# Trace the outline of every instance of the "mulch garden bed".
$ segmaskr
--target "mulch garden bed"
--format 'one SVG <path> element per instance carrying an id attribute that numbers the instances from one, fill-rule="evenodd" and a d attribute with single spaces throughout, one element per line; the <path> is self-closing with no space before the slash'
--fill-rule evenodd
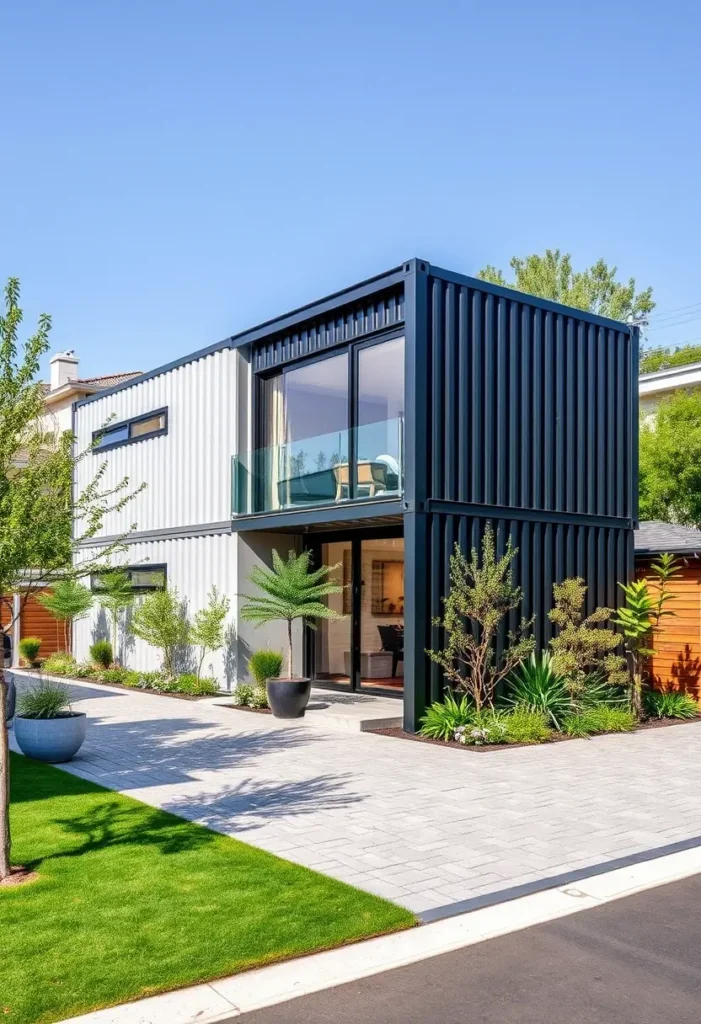
<path id="1" fill-rule="evenodd" d="M 270 708 L 255 708 L 245 705 L 227 704 L 220 705 L 218 706 L 233 710 L 249 712 L 259 714 L 272 715 Z"/>
<path id="2" fill-rule="evenodd" d="M 482 744 L 478 745 L 470 744 L 462 744 L 456 741 L 444 741 L 409 733 L 398 727 L 366 730 L 370 733 L 417 742 L 435 745 L 445 748 L 457 748 L 462 750 L 480 754 L 529 747 L 535 747 L 568 741 L 579 738 L 556 733 L 548 740 L 541 743 Z M 637 728 L 629 733 L 598 733 L 586 738 L 594 738 L 606 735 L 630 735 L 636 732 L 673 726 L 697 724 L 701 721 L 701 715 L 694 719 L 650 719 L 639 724 Z"/>
<path id="3" fill-rule="evenodd" d="M 151 688 L 130 687 L 114 682 L 105 683 L 94 678 L 86 677 L 80 677 L 60 676 L 48 673 L 54 678 L 66 683 L 83 684 L 114 688 L 125 692 L 149 694 L 161 697 L 166 697 L 189 701 L 200 701 L 206 699 L 212 699 L 218 695 L 195 695 L 172 692 L 167 692 Z M 28 678 L 39 679 L 38 673 Z"/>

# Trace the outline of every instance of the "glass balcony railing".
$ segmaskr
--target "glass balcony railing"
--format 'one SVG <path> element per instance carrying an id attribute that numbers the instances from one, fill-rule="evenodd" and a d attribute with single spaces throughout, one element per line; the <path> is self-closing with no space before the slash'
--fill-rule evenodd
<path id="1" fill-rule="evenodd" d="M 232 515 L 237 516 L 322 505 L 332 505 L 351 501 L 398 497 L 403 493 L 403 419 L 398 418 L 363 425 L 351 430 L 341 431 L 268 447 L 232 456 Z"/>

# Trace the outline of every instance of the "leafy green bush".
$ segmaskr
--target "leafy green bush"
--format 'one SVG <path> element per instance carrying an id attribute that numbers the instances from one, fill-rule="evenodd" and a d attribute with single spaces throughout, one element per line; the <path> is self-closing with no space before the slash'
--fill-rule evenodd
<path id="1" fill-rule="evenodd" d="M 566 679 L 554 671 L 551 654 L 544 650 L 538 657 L 534 652 L 507 681 L 508 690 L 505 699 L 507 705 L 526 707 L 545 714 L 551 725 L 560 730 L 564 720 L 572 711 L 572 702 Z"/>
<path id="2" fill-rule="evenodd" d="M 232 695 L 234 705 L 239 706 L 245 706 L 260 709 L 269 707 L 266 688 L 258 685 L 241 684 L 235 688 Z"/>
<path id="3" fill-rule="evenodd" d="M 656 718 L 691 719 L 698 717 L 699 713 L 699 706 L 692 696 L 682 692 L 649 690 L 644 693 L 644 709 L 647 716 Z"/>
<path id="4" fill-rule="evenodd" d="M 95 670 L 93 664 L 86 662 L 76 664 L 73 670 L 73 674 L 75 678 L 90 678 L 95 676 Z"/>
<path id="5" fill-rule="evenodd" d="M 552 720 L 545 711 L 524 705 L 517 705 L 507 715 L 504 721 L 506 729 L 503 742 L 528 744 L 545 742 L 551 738 L 553 733 L 551 726 Z"/>
<path id="6" fill-rule="evenodd" d="M 75 658 L 71 655 L 65 652 L 57 652 L 46 659 L 43 664 L 43 671 L 48 674 L 63 676 L 73 676 L 77 664 Z"/>
<path id="7" fill-rule="evenodd" d="M 631 711 L 623 708 L 609 707 L 602 705 L 568 717 L 563 724 L 563 731 L 568 735 L 574 737 L 582 737 L 601 733 L 628 732 L 634 730 L 637 724 L 637 720 Z"/>
<path id="8" fill-rule="evenodd" d="M 108 668 L 98 671 L 97 676 L 101 682 L 108 684 L 126 685 L 126 681 L 130 674 L 128 669 L 120 667 Z"/>
<path id="9" fill-rule="evenodd" d="M 251 708 L 262 709 L 268 708 L 269 706 L 267 691 L 265 686 L 254 686 L 250 697 L 248 703 Z"/>
<path id="10" fill-rule="evenodd" d="M 94 663 L 108 670 L 113 661 L 113 651 L 112 644 L 107 640 L 97 640 L 90 648 L 90 656 Z"/>
<path id="11" fill-rule="evenodd" d="M 448 741 L 454 739 L 456 731 L 472 722 L 476 714 L 474 704 L 465 693 L 458 702 L 451 691 L 446 691 L 444 701 L 432 704 L 427 710 L 420 723 L 420 735 L 433 739 Z"/>
<path id="12" fill-rule="evenodd" d="M 25 637 L 19 641 L 19 652 L 30 667 L 35 667 L 42 640 L 36 637 Z"/>
<path id="13" fill-rule="evenodd" d="M 44 681 L 20 694 L 17 699 L 17 715 L 22 718 L 35 719 L 53 719 L 70 712 L 70 692 L 64 684 L 50 681 Z"/>
<path id="14" fill-rule="evenodd" d="M 281 652 L 272 650 L 267 649 L 260 649 L 252 653 L 249 659 L 249 670 L 259 686 L 264 685 L 268 678 L 275 678 L 279 677 L 282 667 L 283 661 L 283 656 Z"/>
<path id="15" fill-rule="evenodd" d="M 215 696 L 219 691 L 219 687 L 215 679 L 208 677 L 199 677 L 193 673 L 179 675 L 175 681 L 176 686 L 174 692 L 196 696 Z"/>
<path id="16" fill-rule="evenodd" d="M 507 721 L 511 713 L 503 709 L 484 709 L 479 712 L 475 712 L 467 723 L 456 728 L 453 738 L 464 745 L 484 745 L 510 742 L 507 739 L 508 729 Z"/>

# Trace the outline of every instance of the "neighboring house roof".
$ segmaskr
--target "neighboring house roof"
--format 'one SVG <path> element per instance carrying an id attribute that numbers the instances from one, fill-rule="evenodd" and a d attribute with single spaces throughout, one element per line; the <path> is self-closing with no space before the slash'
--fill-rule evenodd
<path id="1" fill-rule="evenodd" d="M 701 553 L 701 530 L 689 527 L 657 521 L 642 521 L 635 533 L 635 555 L 669 552 L 683 554 Z"/>
<path id="2" fill-rule="evenodd" d="M 136 377 L 141 376 L 142 371 L 132 371 L 122 373 L 112 374 L 90 378 L 80 378 L 73 382 L 76 386 L 85 385 L 102 389 L 116 386 Z"/>
<path id="3" fill-rule="evenodd" d="M 672 391 L 677 389 L 700 386 L 701 382 L 701 362 L 697 362 L 678 366 L 670 367 L 653 372 L 641 374 L 639 378 L 639 392 L 641 397 Z"/>
<path id="4" fill-rule="evenodd" d="M 58 388 L 52 390 L 48 382 L 42 383 L 46 404 L 52 404 L 76 392 L 85 395 L 90 395 L 105 389 L 113 388 L 142 375 L 142 371 L 130 371 L 128 372 L 106 375 L 90 378 L 78 378 L 69 380 Z"/>

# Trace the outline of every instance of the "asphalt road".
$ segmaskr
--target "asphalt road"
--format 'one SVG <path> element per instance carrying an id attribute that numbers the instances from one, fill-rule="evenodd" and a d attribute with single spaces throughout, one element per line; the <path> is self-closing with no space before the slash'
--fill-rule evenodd
<path id="1" fill-rule="evenodd" d="M 627 1024 L 699 1024 L 701 1020 L 701 875 L 581 913 L 370 978 L 231 1019 L 249 1024 L 424 1024 Z"/>

